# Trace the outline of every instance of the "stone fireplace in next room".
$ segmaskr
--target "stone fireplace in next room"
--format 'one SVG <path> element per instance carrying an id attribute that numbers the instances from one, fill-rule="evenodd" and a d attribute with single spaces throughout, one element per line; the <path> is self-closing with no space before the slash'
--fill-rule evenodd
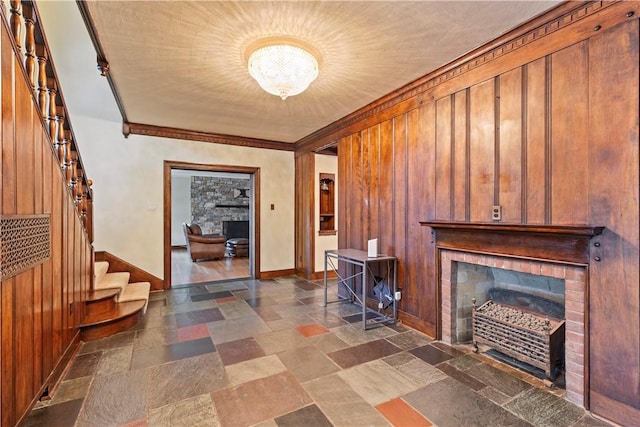
<path id="1" fill-rule="evenodd" d="M 437 222 L 423 222 L 422 224 L 432 227 L 440 271 L 440 339 L 451 344 L 471 343 L 472 337 L 472 299 L 476 299 L 476 307 L 480 307 L 491 298 L 489 293 L 514 293 L 529 303 L 530 299 L 551 305 L 551 312 L 559 318 L 558 307 L 562 307 L 564 326 L 564 365 L 566 388 L 566 399 L 584 407 L 588 381 L 588 342 L 585 338 L 587 329 L 589 246 L 591 237 L 602 232 L 602 227 L 576 226 L 542 226 Z"/>

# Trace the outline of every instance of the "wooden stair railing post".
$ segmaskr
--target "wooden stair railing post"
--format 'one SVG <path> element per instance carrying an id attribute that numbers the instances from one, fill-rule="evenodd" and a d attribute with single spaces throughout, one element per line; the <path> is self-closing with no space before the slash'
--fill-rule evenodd
<path id="1" fill-rule="evenodd" d="M 65 150 L 64 151 L 64 164 L 65 182 L 68 187 L 70 187 L 71 181 L 71 173 L 72 173 L 71 169 L 72 163 L 71 146 L 68 141 L 65 140 L 64 145 Z"/>
<path id="2" fill-rule="evenodd" d="M 73 201 L 75 206 L 77 202 L 77 168 L 78 158 L 77 151 L 71 151 L 70 156 L 70 169 L 68 185 L 71 191 Z"/>
<path id="3" fill-rule="evenodd" d="M 35 30 L 36 18 L 32 4 L 23 4 L 23 14 L 26 32 L 25 37 L 25 49 L 24 53 L 25 57 L 25 67 L 27 72 L 27 76 L 33 92 L 36 87 L 36 82 L 35 75 L 36 71 L 35 50 Z"/>
<path id="4" fill-rule="evenodd" d="M 48 104 L 48 114 L 49 134 L 53 143 L 57 145 L 60 142 L 56 140 L 57 136 L 57 113 L 56 108 L 57 86 L 56 82 L 54 78 L 47 78 L 47 83 L 49 99 Z"/>
<path id="5" fill-rule="evenodd" d="M 59 144 L 58 149 L 58 157 L 60 164 L 60 169 L 64 172 L 67 165 L 66 156 L 67 158 L 67 152 L 69 149 L 69 133 L 65 132 L 63 127 L 64 123 L 64 116 L 59 114 L 65 114 L 63 112 L 59 113 L 56 120 L 57 124 L 58 134 L 56 138 Z"/>
<path id="6" fill-rule="evenodd" d="M 73 139 L 70 130 L 63 130 L 62 135 L 62 145 L 63 149 L 60 153 L 60 164 L 63 171 L 67 171 L 67 167 L 71 165 L 70 159 L 71 151 L 71 146 Z M 66 180 L 66 173 L 65 178 Z"/>
<path id="7" fill-rule="evenodd" d="M 78 174 L 77 183 L 77 193 L 76 198 L 77 202 L 77 206 L 80 217 L 84 227 L 86 230 L 86 201 L 87 193 L 85 183 L 84 171 L 81 169 L 76 170 Z"/>
<path id="8" fill-rule="evenodd" d="M 44 45 L 36 45 L 36 55 L 38 63 L 38 102 L 41 117 L 46 120 L 48 119 L 47 102 L 48 97 L 46 92 L 48 92 L 46 70 L 48 58 L 46 49 Z"/>
<path id="9" fill-rule="evenodd" d="M 63 106 L 56 106 L 56 123 L 57 133 L 56 138 L 59 142 L 64 147 L 65 151 L 68 150 L 69 138 L 69 133 L 65 131 L 65 125 L 66 113 Z M 62 161 L 64 158 L 64 152 L 61 160 L 61 164 L 63 164 Z"/>
<path id="10" fill-rule="evenodd" d="M 86 220 L 85 219 L 86 225 L 86 229 L 88 233 L 90 243 L 93 243 L 93 209 L 91 193 L 92 191 L 91 187 L 93 183 L 92 179 L 87 179 L 87 187 L 85 204 Z"/>
<path id="11" fill-rule="evenodd" d="M 18 0 L 10 0 L 10 15 L 11 13 L 10 22 L 11 29 L 13 36 L 14 40 L 18 49 L 22 49 L 22 19 L 21 15 L 22 11 L 21 2 Z"/>

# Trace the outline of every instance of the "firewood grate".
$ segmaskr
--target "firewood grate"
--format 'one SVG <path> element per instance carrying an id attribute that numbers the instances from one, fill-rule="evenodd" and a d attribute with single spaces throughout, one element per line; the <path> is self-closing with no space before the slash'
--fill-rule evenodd
<path id="1" fill-rule="evenodd" d="M 534 313 L 525 312 L 517 308 L 504 305 L 489 300 L 478 308 L 474 308 L 472 315 L 473 335 L 473 345 L 484 344 L 518 360 L 544 370 L 549 379 L 554 380 L 556 375 L 556 368 L 562 361 L 562 355 L 564 340 L 565 320 L 553 319 Z"/>

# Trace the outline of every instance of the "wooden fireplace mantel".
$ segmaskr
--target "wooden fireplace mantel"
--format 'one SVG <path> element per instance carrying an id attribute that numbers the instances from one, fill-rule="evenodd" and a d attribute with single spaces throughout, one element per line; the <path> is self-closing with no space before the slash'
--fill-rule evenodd
<path id="1" fill-rule="evenodd" d="M 577 264 L 589 264 L 590 240 L 603 232 L 604 227 L 584 225 L 543 225 L 488 223 L 476 223 L 441 221 L 421 221 L 420 225 L 432 227 L 436 248 L 466 251 L 483 254 L 502 255 L 525 258 Z M 599 245 L 598 241 L 593 245 Z"/>

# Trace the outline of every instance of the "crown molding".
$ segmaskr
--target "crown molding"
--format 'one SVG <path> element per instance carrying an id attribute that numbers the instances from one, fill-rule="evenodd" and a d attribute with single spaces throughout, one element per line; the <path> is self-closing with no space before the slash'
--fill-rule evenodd
<path id="1" fill-rule="evenodd" d="M 294 144 L 277 141 L 211 133 L 145 124 L 131 123 L 124 122 L 123 125 L 123 133 L 126 139 L 131 134 L 195 141 L 258 148 L 286 151 L 294 151 Z"/>

